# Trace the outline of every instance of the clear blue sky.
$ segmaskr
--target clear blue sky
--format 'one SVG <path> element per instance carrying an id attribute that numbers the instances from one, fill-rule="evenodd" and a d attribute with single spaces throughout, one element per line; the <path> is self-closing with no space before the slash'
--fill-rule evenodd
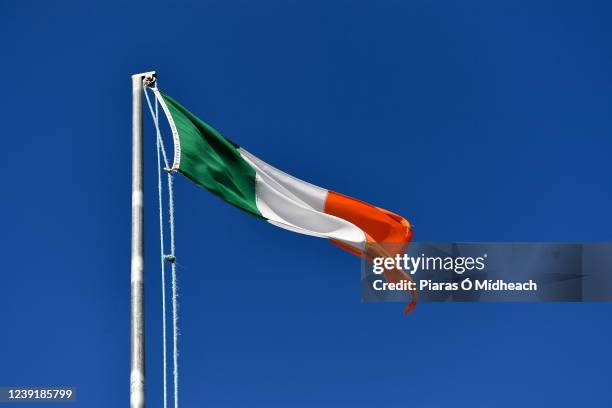
<path id="1" fill-rule="evenodd" d="M 130 74 L 156 68 L 162 88 L 238 143 L 274 165 L 307 180 L 398 212 L 413 221 L 419 241 L 610 241 L 612 221 L 611 8 L 609 1 L 432 1 L 406 2 L 298 1 L 90 2 L 1 2 L 0 11 L 2 138 L 0 221 L 2 259 L 0 357 L 0 385 L 72 385 L 78 388 L 78 407 L 120 407 L 128 404 L 129 378 Z M 291 234 L 246 215 L 183 179 L 177 181 L 177 233 L 181 299 L 181 397 L 184 407 L 601 407 L 611 407 L 611 304 L 420 304 L 414 315 L 404 319 L 401 304 L 361 304 L 359 298 L 359 260 L 322 240 Z M 153 134 L 147 121 L 146 170 L 147 286 L 147 365 L 149 407 L 161 407 L 160 305 Z"/>

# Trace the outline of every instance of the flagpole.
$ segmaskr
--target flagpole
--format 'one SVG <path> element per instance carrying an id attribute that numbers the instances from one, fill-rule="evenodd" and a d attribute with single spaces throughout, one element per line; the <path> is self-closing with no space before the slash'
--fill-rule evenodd
<path id="1" fill-rule="evenodd" d="M 131 243 L 131 360 L 130 383 L 130 408 L 145 408 L 145 348 L 144 335 L 144 230 L 143 161 L 142 134 L 142 104 L 143 82 L 145 78 L 154 77 L 156 72 L 146 72 L 132 75 L 132 198 Z"/>

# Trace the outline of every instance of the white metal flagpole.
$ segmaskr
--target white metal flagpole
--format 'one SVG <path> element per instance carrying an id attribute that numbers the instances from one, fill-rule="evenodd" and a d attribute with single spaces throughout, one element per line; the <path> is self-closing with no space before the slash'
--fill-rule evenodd
<path id="1" fill-rule="evenodd" d="M 131 244 L 131 361 L 130 384 L 130 408 L 145 408 L 145 374 L 144 309 L 144 208 L 143 181 L 142 116 L 142 104 L 143 82 L 146 78 L 155 78 L 155 72 L 146 72 L 132 75 L 132 96 L 133 100 L 132 113 L 132 217 Z"/>

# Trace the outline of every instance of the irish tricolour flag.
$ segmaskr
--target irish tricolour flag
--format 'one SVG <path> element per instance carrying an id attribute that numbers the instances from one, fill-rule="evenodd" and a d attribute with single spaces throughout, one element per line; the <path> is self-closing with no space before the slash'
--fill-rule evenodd
<path id="1" fill-rule="evenodd" d="M 222 135 L 173 99 L 156 88 L 152 88 L 166 115 L 172 131 L 174 144 L 174 158 L 172 170 L 179 172 L 197 184 L 229 203 L 276 226 L 299 233 L 328 239 L 343 248 L 358 255 L 367 256 L 380 253 L 381 244 L 390 243 L 405 247 L 412 237 L 411 225 L 405 218 L 384 209 L 301 180 L 270 165 Z M 387 280 L 410 279 L 399 271 L 394 275 L 385 276 Z M 372 247 L 380 250 L 372 252 Z"/>

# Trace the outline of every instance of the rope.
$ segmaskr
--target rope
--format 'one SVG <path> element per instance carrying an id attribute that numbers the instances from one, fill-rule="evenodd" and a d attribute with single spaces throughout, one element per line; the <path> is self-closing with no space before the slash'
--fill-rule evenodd
<path id="1" fill-rule="evenodd" d="M 169 168 L 169 164 L 168 159 L 165 148 L 165 145 L 161 136 L 161 132 L 159 127 L 158 110 L 158 106 L 159 104 L 157 98 L 155 100 L 155 109 L 154 111 L 148 94 L 145 87 L 144 92 L 150 112 L 153 118 L 154 124 L 156 128 L 156 133 L 157 143 L 161 148 L 161 152 L 163 159 L 165 169 Z"/>
<path id="2" fill-rule="evenodd" d="M 160 251 L 162 255 L 160 258 L 161 264 L 162 296 L 162 321 L 163 343 L 163 407 L 167 408 L 167 345 L 166 340 L 167 336 L 166 319 L 166 289 L 165 284 L 166 280 L 165 273 L 164 245 L 163 218 L 162 206 L 163 208 L 162 191 L 161 162 L 161 152 L 165 153 L 160 144 L 161 136 L 159 131 L 158 120 L 159 120 L 158 111 L 159 104 L 156 98 L 155 103 L 155 110 L 154 121 L 156 124 L 156 138 L 158 185 L 158 198 L 160 241 Z M 163 161 L 166 161 L 165 156 Z"/>
<path id="3" fill-rule="evenodd" d="M 174 211 L 173 176 L 172 172 L 167 173 L 168 180 L 169 202 L 170 241 L 171 252 L 170 253 L 171 258 L 167 258 L 171 263 L 171 272 L 172 306 L 173 343 L 173 368 L 174 390 L 174 407 L 178 408 L 178 293 L 177 278 L 175 256 Z"/>
<path id="4" fill-rule="evenodd" d="M 163 218 L 162 180 L 161 173 L 162 169 L 161 162 L 162 158 L 165 166 L 164 169 L 169 169 L 169 164 L 159 125 L 159 104 L 157 98 L 155 100 L 155 109 L 153 109 L 149 96 L 145 87 L 144 92 L 150 112 L 151 112 L 156 130 L 157 163 L 158 181 L 158 194 L 160 238 L 162 293 L 162 309 L 163 355 L 163 407 L 167 408 L 167 387 L 167 363 L 166 290 L 165 260 L 171 263 L 172 314 L 173 346 L 173 362 L 174 408 L 178 408 L 178 291 L 175 255 L 175 238 L 174 205 L 173 176 L 173 172 L 167 172 L 168 203 L 169 219 L 170 243 L 170 253 L 166 255 L 164 249 Z"/>

